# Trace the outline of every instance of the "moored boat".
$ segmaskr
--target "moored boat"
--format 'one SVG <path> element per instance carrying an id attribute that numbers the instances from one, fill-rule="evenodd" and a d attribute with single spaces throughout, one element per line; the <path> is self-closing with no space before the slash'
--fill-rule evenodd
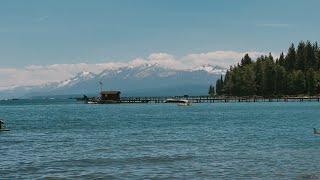
<path id="1" fill-rule="evenodd" d="M 168 99 L 164 102 L 167 103 L 177 103 L 177 105 L 182 106 L 190 106 L 191 105 L 191 101 L 186 99 Z"/>
<path id="2" fill-rule="evenodd" d="M 176 105 L 181 106 L 191 106 L 191 101 L 184 99 L 183 100 L 179 100 L 181 101 Z"/>
<path id="3" fill-rule="evenodd" d="M 179 103 L 184 102 L 180 99 L 177 99 L 169 98 L 170 99 L 166 99 L 165 102 L 166 103 Z"/>
<path id="4" fill-rule="evenodd" d="M 87 104 L 98 104 L 98 102 L 96 101 L 87 101 Z"/>

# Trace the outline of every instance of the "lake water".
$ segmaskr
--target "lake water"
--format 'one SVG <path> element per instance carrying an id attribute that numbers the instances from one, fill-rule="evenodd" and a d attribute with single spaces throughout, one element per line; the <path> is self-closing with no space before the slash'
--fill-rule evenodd
<path id="1" fill-rule="evenodd" d="M 0 179 L 38 179 L 48 178 L 87 179 L 101 178 L 106 179 L 151 179 L 249 179 L 253 178 L 274 179 L 320 179 L 320 136 L 313 135 L 313 127 L 320 127 L 320 103 L 316 102 L 286 103 L 234 103 L 194 104 L 190 107 L 181 107 L 174 104 L 126 104 L 104 105 L 90 105 L 82 104 L 71 101 L 45 101 L 22 101 L 0 102 L 0 117 L 4 118 L 11 132 L 0 132 Z"/>

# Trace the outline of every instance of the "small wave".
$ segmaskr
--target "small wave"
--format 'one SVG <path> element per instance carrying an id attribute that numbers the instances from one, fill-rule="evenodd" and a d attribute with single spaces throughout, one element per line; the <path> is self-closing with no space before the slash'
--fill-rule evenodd
<path id="1" fill-rule="evenodd" d="M 5 145 L 18 144 L 26 142 L 27 141 L 21 140 L 2 140 L 0 143 L 1 144 L 3 144 L 3 147 Z"/>
<path id="2" fill-rule="evenodd" d="M 90 166 L 99 166 L 108 164 L 113 163 L 129 164 L 140 163 L 162 163 L 180 161 L 189 160 L 193 158 L 193 156 L 189 155 L 176 155 L 172 156 L 166 155 L 162 155 L 164 156 L 144 156 L 140 157 L 122 158 L 106 158 L 86 159 L 79 159 L 73 160 L 75 159 L 69 160 L 58 161 L 50 162 L 59 166 L 68 166 L 76 164 L 83 167 Z"/>
<path id="3" fill-rule="evenodd" d="M 114 176 L 102 173 L 86 173 L 88 174 L 72 175 L 65 175 L 61 176 L 57 175 L 46 175 L 38 179 L 46 179 L 50 180 L 53 179 L 51 180 L 62 179 L 117 179 L 116 176 Z"/>
<path id="4" fill-rule="evenodd" d="M 111 151 L 111 148 L 107 147 L 100 147 L 102 148 L 97 148 L 91 151 L 96 152 L 107 152 Z"/>
<path id="5" fill-rule="evenodd" d="M 132 143 L 138 143 L 139 145 L 144 144 L 189 144 L 196 143 L 195 141 L 187 140 L 154 140 L 150 141 L 145 140 L 141 141 L 132 141 Z"/>
<path id="6" fill-rule="evenodd" d="M 191 155 L 178 155 L 172 156 L 164 155 L 162 156 L 145 156 L 141 157 L 129 158 L 125 159 L 126 161 L 130 163 L 131 162 L 136 162 L 153 163 L 170 162 L 178 161 L 189 160 L 193 158 Z"/>

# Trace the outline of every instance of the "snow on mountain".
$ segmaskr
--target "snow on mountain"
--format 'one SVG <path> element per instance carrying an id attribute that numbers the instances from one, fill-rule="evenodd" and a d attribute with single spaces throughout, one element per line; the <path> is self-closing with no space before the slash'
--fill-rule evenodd
<path id="1" fill-rule="evenodd" d="M 59 82 L 49 83 L 39 86 L 17 87 L 13 88 L 9 91 L 0 91 L 0 97 L 3 97 L 7 95 L 19 97 L 39 95 L 56 95 L 79 94 L 97 94 L 99 90 L 99 85 L 97 84 L 101 81 L 104 85 L 104 89 L 122 90 L 122 95 L 154 95 L 152 96 L 161 95 L 172 95 L 191 94 L 200 95 L 207 94 L 207 89 L 209 85 L 215 82 L 220 76 L 226 72 L 227 70 L 218 66 L 206 65 L 189 70 L 178 70 L 161 67 L 159 64 L 144 64 L 139 66 L 130 66 L 104 70 L 100 73 L 96 74 L 89 72 L 81 72 L 69 79 Z"/>
<path id="2" fill-rule="evenodd" d="M 95 74 L 90 72 L 85 71 L 78 73 L 78 74 L 70 79 L 65 80 L 61 82 L 56 85 L 58 89 L 59 88 L 67 86 L 71 86 L 77 84 L 78 82 L 85 81 L 91 79 L 95 77 Z"/>
<path id="3" fill-rule="evenodd" d="M 144 65 L 133 67 L 127 66 L 129 67 L 124 67 L 114 70 L 106 70 L 99 74 L 98 76 L 101 78 L 106 78 L 114 77 L 126 79 L 139 78 L 141 79 L 149 77 L 167 77 L 171 75 L 175 75 L 177 70 L 175 70 L 164 68 L 160 66 L 157 64 L 144 64 Z"/>
<path id="4" fill-rule="evenodd" d="M 219 66 L 215 66 L 207 64 L 208 65 L 204 65 L 194 69 L 191 71 L 205 71 L 212 74 L 224 74 L 226 73 L 226 69 Z"/>

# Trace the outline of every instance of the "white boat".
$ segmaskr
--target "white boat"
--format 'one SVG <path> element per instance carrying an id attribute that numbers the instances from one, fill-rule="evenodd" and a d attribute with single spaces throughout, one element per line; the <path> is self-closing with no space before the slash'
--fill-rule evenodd
<path id="1" fill-rule="evenodd" d="M 180 99 L 177 105 L 180 106 L 191 106 L 192 102 L 191 104 L 191 101 L 184 99 L 181 100 Z"/>
<path id="2" fill-rule="evenodd" d="M 96 101 L 88 101 L 87 104 L 98 104 L 98 102 Z"/>
<path id="3" fill-rule="evenodd" d="M 168 98 L 170 99 L 166 99 L 165 102 L 166 103 L 178 103 L 181 101 L 178 99 Z"/>

